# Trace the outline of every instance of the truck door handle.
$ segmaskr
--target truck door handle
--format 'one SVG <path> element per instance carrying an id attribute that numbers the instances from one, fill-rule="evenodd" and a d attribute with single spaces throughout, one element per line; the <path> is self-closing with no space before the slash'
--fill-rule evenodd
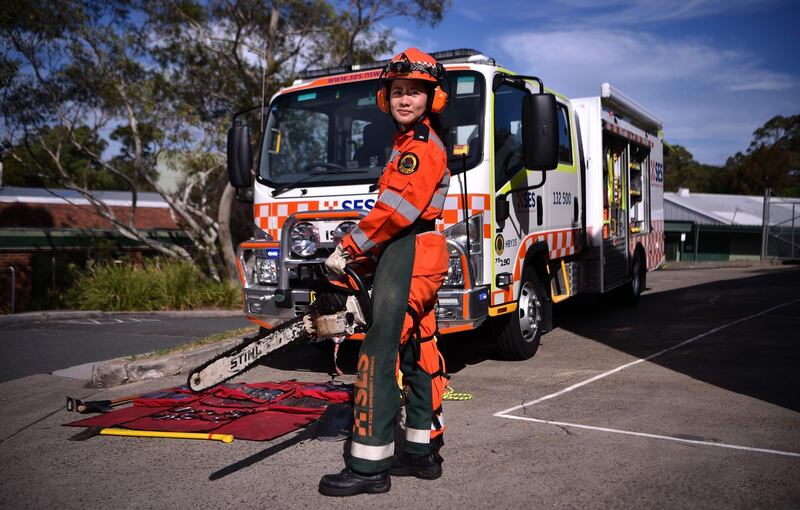
<path id="1" fill-rule="evenodd" d="M 573 223 L 577 223 L 579 218 L 579 205 L 577 200 L 576 197 L 573 197 L 574 212 L 574 216 Z"/>
<path id="2" fill-rule="evenodd" d="M 543 204 L 542 195 L 540 194 L 536 196 L 537 206 L 537 224 L 542 226 L 543 222 Z"/>

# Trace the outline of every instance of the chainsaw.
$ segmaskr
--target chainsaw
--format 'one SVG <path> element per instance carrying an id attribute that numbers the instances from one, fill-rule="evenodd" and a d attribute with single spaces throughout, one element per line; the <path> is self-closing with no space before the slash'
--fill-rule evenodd
<path id="1" fill-rule="evenodd" d="M 187 384 L 190 389 L 197 393 L 227 381 L 253 367 L 261 359 L 293 343 L 304 342 L 314 343 L 329 339 L 339 342 L 357 331 L 365 331 L 371 323 L 371 303 L 369 294 L 362 280 L 352 268 L 345 266 L 345 272 L 355 284 L 356 290 L 340 288 L 325 281 L 326 287 L 309 306 L 309 312 L 305 315 L 296 317 L 271 329 L 262 331 L 254 337 L 245 338 L 243 342 L 209 360 L 189 373 Z"/>

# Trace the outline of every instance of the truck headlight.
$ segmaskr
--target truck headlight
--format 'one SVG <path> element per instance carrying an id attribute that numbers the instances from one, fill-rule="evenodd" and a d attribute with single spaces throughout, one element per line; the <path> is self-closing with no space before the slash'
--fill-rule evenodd
<path id="1" fill-rule="evenodd" d="M 256 257 L 255 262 L 255 269 L 254 267 L 255 278 L 259 284 L 277 284 L 277 260 L 261 257 Z"/>
<path id="2" fill-rule="evenodd" d="M 443 285 L 450 286 L 458 286 L 463 287 L 464 283 L 464 277 L 460 254 L 455 250 L 451 250 L 449 261 L 449 265 L 448 272 L 445 278 Z"/>
<path id="3" fill-rule="evenodd" d="M 469 218 L 466 222 L 462 221 L 447 229 L 443 233 L 446 238 L 456 242 L 462 246 L 466 252 L 467 244 L 467 232 L 469 231 L 470 254 L 478 254 L 482 252 L 483 224 L 482 214 L 478 214 Z M 469 222 L 469 229 L 466 228 Z"/>
<path id="4" fill-rule="evenodd" d="M 290 232 L 291 246 L 291 251 L 296 255 L 302 257 L 309 257 L 316 253 L 320 243 L 320 238 L 319 231 L 316 226 L 308 222 L 300 222 L 295 225 Z"/>
<path id="5" fill-rule="evenodd" d="M 466 253 L 467 249 L 467 235 L 469 235 L 469 251 L 470 269 L 475 283 L 482 283 L 483 255 L 483 218 L 482 214 L 477 214 L 443 231 L 445 238 L 459 244 Z M 463 285 L 463 271 L 460 258 L 453 259 L 451 254 L 450 264 L 452 269 L 455 263 L 458 265 L 461 276 L 461 282 Z"/>
<path id="6" fill-rule="evenodd" d="M 338 245 L 342 238 L 348 234 L 356 227 L 356 223 L 352 221 L 347 221 L 338 225 L 334 231 L 332 236 L 334 244 Z"/>

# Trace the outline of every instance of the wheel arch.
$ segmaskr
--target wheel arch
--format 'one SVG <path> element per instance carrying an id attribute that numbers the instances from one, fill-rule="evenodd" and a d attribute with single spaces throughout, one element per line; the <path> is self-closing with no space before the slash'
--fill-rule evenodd
<path id="1" fill-rule="evenodd" d="M 647 262 L 646 251 L 643 245 L 640 241 L 637 241 L 632 254 L 631 261 L 631 269 L 632 267 L 632 262 L 634 257 L 640 256 L 643 264 L 642 266 L 645 274 L 649 271 L 647 266 Z"/>
<path id="2" fill-rule="evenodd" d="M 553 315 L 551 293 L 547 268 L 547 264 L 549 261 L 549 248 L 546 242 L 542 241 L 538 241 L 530 246 L 527 252 L 521 268 L 521 276 L 524 275 L 527 268 L 532 267 L 536 273 L 541 283 L 544 290 L 542 313 L 542 331 L 545 332 L 552 330 L 553 326 Z"/>

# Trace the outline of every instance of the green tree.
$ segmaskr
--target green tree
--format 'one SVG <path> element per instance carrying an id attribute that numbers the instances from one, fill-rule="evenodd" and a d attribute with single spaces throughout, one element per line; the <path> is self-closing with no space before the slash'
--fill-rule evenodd
<path id="1" fill-rule="evenodd" d="M 323 0 L 174 0 L 160 3 L 143 0 L 109 0 L 101 3 L 78 0 L 23 0 L 10 5 L 0 18 L 0 104 L 7 147 L 17 147 L 29 135 L 59 126 L 75 153 L 129 189 L 135 205 L 138 191 L 148 189 L 160 192 L 196 248 L 192 251 L 153 240 L 135 227 L 135 213 L 129 221 L 120 219 L 93 192 L 92 186 L 67 170 L 53 142 L 38 137 L 62 186 L 80 192 L 118 231 L 168 256 L 201 262 L 215 278 L 219 268 L 233 260 L 228 224 L 233 191 L 226 183 L 224 164 L 224 134 L 232 112 L 259 105 L 306 68 L 345 62 L 361 63 L 389 50 L 393 43 L 378 23 L 393 17 L 413 17 L 416 22 L 437 23 L 449 0 L 417 0 L 409 3 L 360 0 L 346 3 Z M 179 162 L 183 181 L 176 192 L 161 188 L 154 169 L 161 154 Z M 118 154 L 105 158 L 99 142 L 122 146 Z M 88 129 L 94 136 L 86 138 L 80 128 Z M 252 121 L 257 133 L 260 115 Z M 227 265 L 230 277 L 236 271 Z"/>
<path id="2" fill-rule="evenodd" d="M 665 167 L 665 190 L 674 192 L 681 188 L 686 188 L 696 192 L 718 192 L 723 193 L 728 179 L 728 172 L 718 166 L 702 164 L 696 161 L 691 153 L 684 147 L 680 145 L 671 145 L 664 153 Z"/>
<path id="3" fill-rule="evenodd" d="M 776 116 L 754 131 L 752 141 L 746 153 L 738 153 L 727 160 L 725 168 L 729 175 L 726 192 L 740 194 L 761 195 L 766 187 L 770 187 L 776 195 L 791 196 L 800 196 L 800 114 L 788 117 Z"/>
<path id="4" fill-rule="evenodd" d="M 62 126 L 43 126 L 38 132 L 28 134 L 15 146 L 7 147 L 3 155 L 4 174 L 3 179 L 4 184 L 12 186 L 37 187 L 60 187 L 60 174 L 51 150 L 57 154 L 58 163 L 68 175 L 84 187 L 99 190 L 110 190 L 119 189 L 124 183 L 113 175 L 104 171 L 100 165 L 77 149 L 70 141 L 70 137 Z M 85 126 L 80 126 L 75 129 L 74 136 L 79 142 L 97 153 L 102 153 L 106 146 L 105 140 L 100 139 L 95 132 Z"/>
<path id="5" fill-rule="evenodd" d="M 776 175 L 772 184 L 777 194 L 781 194 L 785 196 L 800 196 L 800 114 L 787 117 L 775 116 L 754 132 L 749 152 L 754 153 L 768 149 L 777 149 L 759 155 L 759 159 L 779 170 L 785 171 L 787 175 Z M 778 150 L 784 154 L 779 154 Z"/>

